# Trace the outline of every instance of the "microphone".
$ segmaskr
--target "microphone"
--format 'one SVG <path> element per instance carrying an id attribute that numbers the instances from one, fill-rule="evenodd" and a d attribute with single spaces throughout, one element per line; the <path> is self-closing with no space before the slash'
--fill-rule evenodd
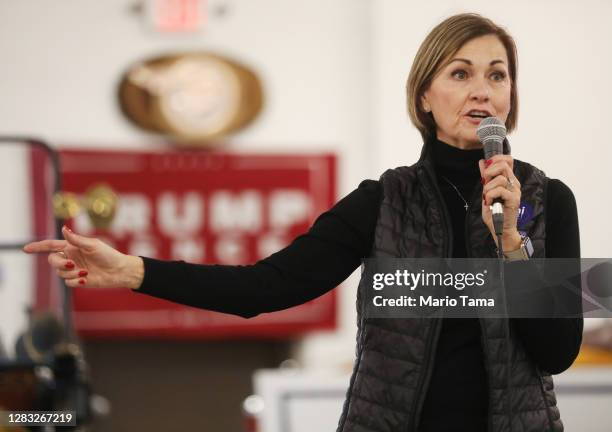
<path id="1" fill-rule="evenodd" d="M 487 117 L 481 121 L 477 129 L 477 134 L 479 139 L 483 145 L 485 159 L 489 159 L 495 155 L 499 154 L 503 154 L 503 142 L 506 136 L 506 127 L 502 121 L 495 117 Z M 493 200 L 492 211 L 492 216 L 494 228 L 497 236 L 503 235 L 503 223 L 504 219 L 503 206 L 503 201 L 500 197 Z"/>
<path id="2" fill-rule="evenodd" d="M 61 321 L 51 312 L 41 312 L 40 314 L 36 314 L 31 321 L 29 328 L 17 339 L 15 348 L 17 359 L 41 362 L 46 360 L 52 356 L 55 349 L 65 341 L 65 330 Z"/>

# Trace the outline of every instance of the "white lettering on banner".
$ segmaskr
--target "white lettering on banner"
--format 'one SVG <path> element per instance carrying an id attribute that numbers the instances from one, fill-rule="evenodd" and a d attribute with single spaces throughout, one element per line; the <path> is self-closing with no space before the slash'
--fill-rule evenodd
<path id="1" fill-rule="evenodd" d="M 140 234 L 145 234 L 151 229 L 151 207 L 149 198 L 144 195 L 138 194 L 121 194 L 118 204 L 115 217 L 113 221 L 111 230 L 113 235 L 121 237 L 128 233 Z"/>
<path id="2" fill-rule="evenodd" d="M 217 192 L 212 195 L 210 199 L 210 229 L 214 232 L 229 231 L 227 230 L 236 231 L 237 230 L 251 232 L 256 232 L 262 228 L 262 216 L 263 210 L 261 193 L 254 190 L 248 190 L 238 193 L 233 193 L 225 191 Z"/>
<path id="3" fill-rule="evenodd" d="M 270 194 L 270 200 L 269 207 L 270 213 L 269 217 L 270 225 L 274 228 L 286 228 L 298 222 L 303 221 L 309 218 L 312 204 L 311 199 L 304 191 L 296 189 L 281 189 Z"/>
<path id="4" fill-rule="evenodd" d="M 163 193 L 158 200 L 157 207 L 158 222 L 159 229 L 162 233 L 171 237 L 174 236 L 193 235 L 199 232 L 203 226 L 204 220 L 204 205 L 202 197 L 196 192 L 191 192 L 185 193 L 184 197 L 179 197 L 176 193 L 170 192 Z"/>
<path id="5" fill-rule="evenodd" d="M 169 259 L 193 262 L 204 262 L 209 248 L 213 250 L 217 262 L 227 264 L 246 264 L 254 259 L 262 259 L 280 250 L 290 242 L 288 231 L 293 225 L 308 221 L 312 210 L 312 200 L 307 192 L 296 189 L 278 189 L 266 195 L 256 190 L 247 190 L 238 192 L 222 191 L 213 192 L 206 202 L 206 196 L 199 191 L 181 192 L 164 191 L 153 201 L 148 195 L 131 193 L 120 195 L 115 217 L 111 226 L 110 235 L 121 247 L 121 239 L 127 240 L 126 253 L 159 258 L 166 249 L 170 255 Z M 87 214 L 83 212 L 74 218 L 75 231 L 84 235 L 95 235 L 94 229 Z M 170 241 L 168 250 L 153 233 L 157 231 Z M 248 246 L 254 234 L 256 257 L 250 256 Z M 212 243 L 206 244 L 203 233 L 213 234 Z M 209 205 L 209 219 L 205 215 L 205 205 Z M 263 223 L 266 215 L 269 221 Z M 263 232 L 265 226 L 270 228 Z"/>
<path id="6" fill-rule="evenodd" d="M 241 236 L 233 235 L 228 236 L 224 236 L 219 238 L 215 246 L 215 254 L 220 263 L 221 262 L 227 264 L 246 264 L 247 262 L 246 247 Z"/>
<path id="7" fill-rule="evenodd" d="M 138 237 L 130 242 L 127 249 L 127 253 L 131 255 L 141 256 L 145 256 L 153 258 L 159 257 L 159 250 L 158 243 L 156 239 L 145 236 L 141 237 Z"/>
<path id="8" fill-rule="evenodd" d="M 177 239 L 172 244 L 170 260 L 182 260 L 190 262 L 200 262 L 204 261 L 205 255 L 205 246 L 203 241 L 201 240 L 187 238 L 185 239 Z"/>

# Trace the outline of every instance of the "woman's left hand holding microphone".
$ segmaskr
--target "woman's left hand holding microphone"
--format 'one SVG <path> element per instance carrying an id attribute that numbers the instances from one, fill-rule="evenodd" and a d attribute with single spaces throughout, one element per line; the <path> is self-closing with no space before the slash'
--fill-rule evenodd
<path id="1" fill-rule="evenodd" d="M 23 250 L 27 253 L 48 253 L 48 262 L 65 281 L 67 286 L 74 287 L 113 288 L 122 287 L 136 289 L 141 285 L 144 275 L 144 265 L 140 257 L 123 254 L 97 238 L 92 238 L 78 235 L 65 226 L 62 229 L 64 240 L 49 239 L 30 243 L 24 246 Z"/>
<path id="2" fill-rule="evenodd" d="M 493 226 L 491 206 L 495 198 L 501 198 L 503 202 L 504 220 L 502 240 L 504 250 L 509 251 L 519 249 L 521 241 L 521 237 L 517 228 L 517 219 L 521 196 L 521 184 L 514 175 L 513 170 L 513 158 L 509 155 L 495 155 L 491 159 L 479 161 L 479 167 L 483 185 L 482 219 L 489 229 L 497 246 L 497 237 Z"/>

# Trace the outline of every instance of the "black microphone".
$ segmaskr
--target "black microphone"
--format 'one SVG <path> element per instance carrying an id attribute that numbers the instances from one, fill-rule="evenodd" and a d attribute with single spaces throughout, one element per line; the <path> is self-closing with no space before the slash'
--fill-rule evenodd
<path id="1" fill-rule="evenodd" d="M 481 121 L 477 129 L 477 134 L 483 145 L 485 159 L 489 159 L 498 154 L 503 154 L 503 142 L 506 136 L 506 127 L 502 121 L 495 117 L 487 117 Z M 492 211 L 492 216 L 494 228 L 497 235 L 500 236 L 503 234 L 503 223 L 504 219 L 503 206 L 503 201 L 500 197 L 493 200 Z"/>
<path id="2" fill-rule="evenodd" d="M 65 341 L 65 330 L 61 321 L 52 312 L 46 311 L 35 315 L 31 320 L 29 328 L 17 339 L 15 350 L 18 359 L 35 361 L 40 362 L 47 360 L 53 355 L 54 349 Z"/>

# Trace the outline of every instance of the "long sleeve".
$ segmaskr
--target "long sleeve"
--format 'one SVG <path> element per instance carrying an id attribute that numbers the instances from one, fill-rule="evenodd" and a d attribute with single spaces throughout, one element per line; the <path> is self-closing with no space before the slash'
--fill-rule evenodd
<path id="1" fill-rule="evenodd" d="M 325 294 L 347 278 L 360 264 L 362 257 L 367 256 L 371 247 L 381 196 L 380 185 L 377 181 L 365 180 L 356 189 L 318 217 L 308 232 L 299 236 L 287 247 L 254 264 L 242 266 L 195 264 L 178 261 L 164 261 L 143 257 L 145 269 L 144 280 L 137 292 L 195 307 L 238 315 L 247 318 L 266 312 L 277 311 L 301 304 Z"/>
<path id="2" fill-rule="evenodd" d="M 514 326 L 522 340 L 527 351 L 540 368 L 552 374 L 559 374 L 571 366 L 578 354 L 582 340 L 583 318 L 525 318 L 513 320 Z M 551 179 L 548 187 L 546 225 L 546 258 L 580 258 L 580 244 L 578 219 L 576 202 L 573 193 L 561 180 Z"/>

